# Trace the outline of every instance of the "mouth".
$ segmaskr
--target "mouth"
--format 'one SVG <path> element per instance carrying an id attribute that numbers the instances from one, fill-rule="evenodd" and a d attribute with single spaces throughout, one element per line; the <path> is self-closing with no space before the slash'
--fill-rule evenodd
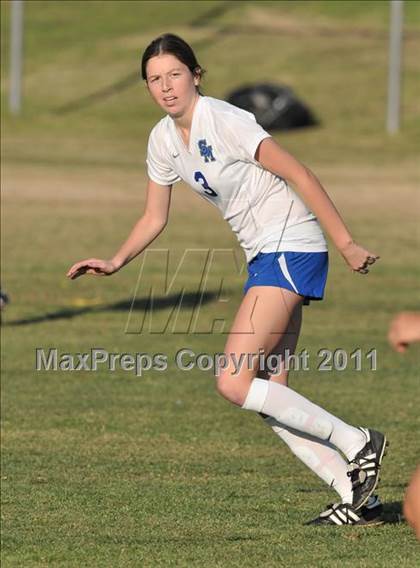
<path id="1" fill-rule="evenodd" d="M 173 96 L 168 96 L 163 98 L 164 103 L 168 105 L 169 104 L 174 103 L 177 99 L 177 97 Z"/>

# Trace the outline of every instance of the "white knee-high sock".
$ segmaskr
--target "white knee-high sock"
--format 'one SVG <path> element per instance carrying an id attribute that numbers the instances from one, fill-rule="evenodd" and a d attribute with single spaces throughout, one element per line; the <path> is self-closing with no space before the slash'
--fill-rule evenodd
<path id="1" fill-rule="evenodd" d="M 252 381 L 243 408 L 266 414 L 279 422 L 300 432 L 306 433 L 318 439 L 330 441 L 332 445 L 337 447 L 350 461 L 365 444 L 366 440 L 362 431 L 347 424 L 299 394 L 288 387 L 274 382 L 257 378 Z"/>
<path id="2" fill-rule="evenodd" d="M 263 419 L 272 429 L 288 446 L 293 453 L 319 477 L 339 494 L 343 503 L 352 503 L 352 484 L 347 474 L 347 463 L 336 449 L 329 442 L 322 440 L 318 440 L 307 434 L 300 433 L 278 422 L 272 417 L 267 416 Z"/>

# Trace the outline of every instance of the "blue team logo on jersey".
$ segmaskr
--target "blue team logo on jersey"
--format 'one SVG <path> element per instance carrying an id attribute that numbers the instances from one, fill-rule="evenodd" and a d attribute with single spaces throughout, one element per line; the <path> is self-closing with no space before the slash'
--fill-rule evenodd
<path id="1" fill-rule="evenodd" d="M 205 163 L 207 163 L 210 161 L 215 161 L 215 159 L 213 155 L 212 146 L 208 145 L 205 139 L 198 141 L 198 146 L 200 150 L 200 155 L 205 158 Z"/>

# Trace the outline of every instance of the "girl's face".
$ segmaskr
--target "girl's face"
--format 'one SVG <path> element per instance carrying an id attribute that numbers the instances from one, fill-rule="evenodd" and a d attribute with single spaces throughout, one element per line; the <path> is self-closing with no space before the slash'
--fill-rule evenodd
<path id="1" fill-rule="evenodd" d="M 150 93 L 155 102 L 167 113 L 174 118 L 183 116 L 190 108 L 193 101 L 197 96 L 197 90 L 196 88 L 199 84 L 199 77 L 192 74 L 188 67 L 172 54 L 163 54 L 152 57 L 147 63 L 146 69 L 147 77 L 147 85 Z"/>

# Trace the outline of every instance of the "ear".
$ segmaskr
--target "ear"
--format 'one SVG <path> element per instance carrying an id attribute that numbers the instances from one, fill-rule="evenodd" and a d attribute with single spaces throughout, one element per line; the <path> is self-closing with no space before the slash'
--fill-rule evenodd
<path id="1" fill-rule="evenodd" d="M 194 84 L 197 88 L 200 84 L 201 76 L 201 69 L 202 68 L 198 67 L 194 70 L 193 79 L 194 77 Z"/>

